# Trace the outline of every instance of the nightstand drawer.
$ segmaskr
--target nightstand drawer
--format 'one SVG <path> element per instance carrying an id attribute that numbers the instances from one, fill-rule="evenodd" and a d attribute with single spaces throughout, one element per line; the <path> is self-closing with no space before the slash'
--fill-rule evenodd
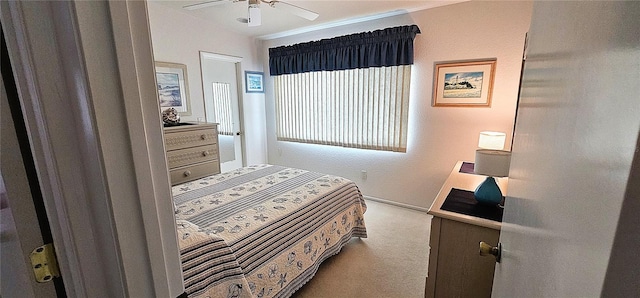
<path id="1" fill-rule="evenodd" d="M 179 132 L 165 133 L 165 146 L 167 151 L 199 146 L 216 144 L 217 140 L 217 129 L 213 129 L 199 130 L 194 130 Z"/>
<path id="2" fill-rule="evenodd" d="M 183 182 L 189 181 L 215 174 L 220 173 L 219 163 L 218 164 L 217 160 L 214 161 L 191 166 L 182 167 L 170 170 L 170 177 L 173 185 L 179 184 Z"/>
<path id="3" fill-rule="evenodd" d="M 218 149 L 216 145 L 208 145 L 204 146 L 182 149 L 167 152 L 167 160 L 169 169 L 174 169 L 174 168 L 218 159 Z"/>

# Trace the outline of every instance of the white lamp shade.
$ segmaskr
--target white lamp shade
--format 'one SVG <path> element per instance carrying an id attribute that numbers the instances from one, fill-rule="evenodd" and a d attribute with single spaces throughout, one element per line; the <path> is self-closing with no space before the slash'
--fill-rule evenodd
<path id="1" fill-rule="evenodd" d="M 477 174 L 495 177 L 505 177 L 509 175 L 509 171 L 510 163 L 511 152 L 507 151 L 497 150 L 481 149 L 476 150 L 474 169 L 475 173 Z"/>
<path id="2" fill-rule="evenodd" d="M 502 132 L 484 131 L 480 133 L 478 144 L 478 148 L 483 149 L 504 150 L 504 145 L 506 138 L 506 134 Z"/>

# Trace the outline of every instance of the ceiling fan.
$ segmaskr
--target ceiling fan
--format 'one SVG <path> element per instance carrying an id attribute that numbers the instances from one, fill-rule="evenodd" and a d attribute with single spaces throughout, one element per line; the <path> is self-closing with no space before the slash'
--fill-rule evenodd
<path id="1" fill-rule="evenodd" d="M 260 3 L 264 3 L 273 8 L 279 9 L 293 14 L 311 21 L 315 20 L 319 15 L 319 14 L 310 10 L 285 2 L 277 0 L 212 0 L 183 6 L 184 9 L 189 10 L 195 10 L 207 7 L 225 4 L 231 2 L 233 3 L 247 1 L 248 3 L 248 15 L 246 22 L 249 26 L 257 26 L 261 25 Z M 242 22 L 246 21 L 243 18 L 238 20 Z"/>

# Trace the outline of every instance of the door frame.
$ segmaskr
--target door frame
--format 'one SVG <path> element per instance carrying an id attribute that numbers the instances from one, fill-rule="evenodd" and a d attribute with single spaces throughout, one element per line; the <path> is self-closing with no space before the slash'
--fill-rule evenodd
<path id="1" fill-rule="evenodd" d="M 146 1 L 108 1 L 95 2 L 77 1 L 52 2 L 1 1 L 0 14 L 32 151 L 67 295 L 71 297 L 109 296 L 114 297 L 176 297 L 184 292 L 168 174 L 157 95 Z"/>

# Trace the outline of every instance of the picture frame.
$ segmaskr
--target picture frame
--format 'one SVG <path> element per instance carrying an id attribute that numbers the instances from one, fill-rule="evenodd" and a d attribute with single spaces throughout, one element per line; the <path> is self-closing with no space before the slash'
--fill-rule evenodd
<path id="1" fill-rule="evenodd" d="M 245 71 L 245 81 L 246 93 L 264 93 L 264 74 L 263 72 L 251 71 Z"/>
<path id="2" fill-rule="evenodd" d="M 175 108 L 179 115 L 183 116 L 187 116 L 191 115 L 187 74 L 187 70 L 186 65 L 177 63 L 163 62 L 155 62 L 156 79 L 158 94 L 158 100 L 162 111 L 168 108 Z"/>
<path id="3" fill-rule="evenodd" d="M 490 107 L 497 59 L 483 59 L 483 60 L 449 62 L 436 62 L 434 68 L 433 107 Z"/>

